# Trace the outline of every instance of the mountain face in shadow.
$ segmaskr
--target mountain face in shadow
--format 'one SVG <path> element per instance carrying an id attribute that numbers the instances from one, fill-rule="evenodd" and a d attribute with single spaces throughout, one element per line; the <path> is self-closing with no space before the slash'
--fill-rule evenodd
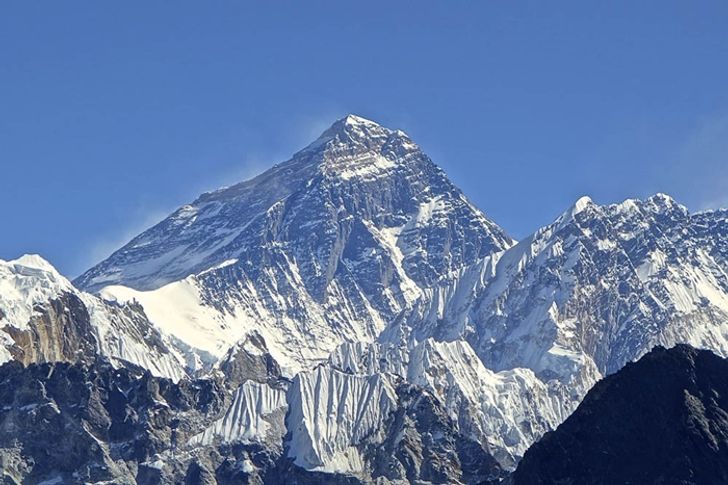
<path id="1" fill-rule="evenodd" d="M 728 483 L 728 361 L 706 350 L 698 350 L 686 345 L 679 345 L 671 349 L 657 347 L 641 359 L 600 382 L 590 391 L 574 413 L 554 431 L 548 433 L 528 450 L 509 482 L 515 485 L 526 484 L 645 484 L 649 483 L 672 484 L 707 484 Z"/>

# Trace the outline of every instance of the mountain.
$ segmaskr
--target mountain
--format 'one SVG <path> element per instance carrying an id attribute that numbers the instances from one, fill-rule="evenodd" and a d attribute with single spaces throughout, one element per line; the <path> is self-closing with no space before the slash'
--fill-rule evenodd
<path id="1" fill-rule="evenodd" d="M 570 397 L 564 387 L 541 381 L 530 369 L 519 368 L 495 372 L 486 368 L 466 341 L 442 342 L 429 338 L 414 345 L 370 344 L 344 344 L 331 355 L 327 366 L 364 377 L 389 373 L 403 377 L 406 381 L 428 390 L 441 401 L 461 432 L 484 445 L 505 469 L 514 467 L 518 458 L 534 440 L 566 418 L 561 404 Z"/>
<path id="2" fill-rule="evenodd" d="M 573 414 L 554 431 L 548 433 L 528 450 L 509 483 L 515 484 L 603 484 L 624 483 L 715 484 L 728 482 L 728 361 L 708 351 L 694 349 L 684 344 L 668 349 L 658 347 L 635 363 L 627 364 L 623 369 L 599 382 L 588 394 Z"/>
<path id="3" fill-rule="evenodd" d="M 0 362 L 15 360 L 26 364 L 41 362 L 74 362 L 102 355 L 122 365 L 127 363 L 148 369 L 155 375 L 179 379 L 187 374 L 184 352 L 176 347 L 173 339 L 161 333 L 150 323 L 141 307 L 135 304 L 114 304 L 78 290 L 49 263 L 36 255 L 27 255 L 12 261 L 0 261 Z"/>
<path id="4" fill-rule="evenodd" d="M 644 200 L 628 200 L 619 204 L 600 206 L 584 197 L 554 221 L 512 247 L 482 259 L 453 278 L 426 290 L 426 294 L 379 335 L 378 344 L 397 349 L 411 348 L 427 340 L 466 343 L 487 370 L 497 373 L 517 371 L 535 378 L 521 380 L 520 391 L 534 397 L 524 403 L 539 401 L 528 420 L 509 420 L 480 405 L 484 399 L 472 396 L 466 402 L 473 420 L 475 436 L 517 459 L 534 440 L 568 416 L 595 382 L 641 356 L 654 346 L 687 343 L 728 356 L 728 266 L 726 258 L 726 211 L 712 211 L 693 214 L 663 193 Z M 503 414 L 523 417 L 524 406 L 509 404 Z M 510 423 L 493 434 L 493 423 Z M 470 387 L 460 378 L 458 387 Z"/>
<path id="5" fill-rule="evenodd" d="M 153 322 L 198 351 L 201 365 L 215 361 L 234 343 L 253 330 L 264 336 L 270 351 L 288 376 L 323 360 L 342 342 L 373 341 L 389 321 L 422 295 L 421 291 L 484 256 L 511 246 L 513 242 L 497 225 L 476 209 L 407 135 L 351 114 L 333 124 L 321 137 L 286 161 L 245 182 L 204 195 L 137 237 L 73 282 L 79 287 L 119 301 L 138 300 Z"/>
<path id="6" fill-rule="evenodd" d="M 90 362 L 30 364 L 27 368 L 15 361 L 0 366 L 0 457 L 4 482 L 13 483 L 108 483 L 131 484 L 186 483 L 283 483 L 302 484 L 325 483 L 370 483 L 373 478 L 383 483 L 478 483 L 502 476 L 497 462 L 477 443 L 460 435 L 437 399 L 415 387 L 388 376 L 367 380 L 319 369 L 297 377 L 293 383 L 278 379 L 266 383 L 248 379 L 231 394 L 219 378 L 173 381 L 133 368 L 115 368 L 102 358 Z M 369 399 L 385 407 L 378 415 L 366 410 Z M 337 459 L 325 466 L 321 454 L 335 454 Z M 321 401 L 312 401 L 310 392 L 326 392 Z M 313 434 L 324 434 L 327 441 L 311 442 Z M 356 427 L 346 428 L 345 422 L 355 419 Z M 292 436 L 284 440 L 286 426 Z M 316 463 L 322 468 L 298 465 Z M 318 402 L 330 405 L 320 409 Z"/>
<path id="7" fill-rule="evenodd" d="M 658 343 L 668 345 L 681 341 L 712 348 L 723 354 L 728 350 L 725 321 L 728 314 L 728 284 L 725 234 L 728 224 L 725 210 L 691 214 L 667 195 L 659 194 L 645 200 L 628 200 L 620 204 L 601 206 L 584 197 L 551 224 L 539 230 L 510 249 L 485 259 L 451 287 L 442 285 L 437 291 L 453 301 L 437 309 L 425 305 L 413 313 L 410 328 L 419 339 L 426 333 L 448 340 L 462 337 L 470 342 L 487 367 L 496 370 L 527 366 L 542 376 L 555 376 L 563 379 L 575 374 L 575 369 L 588 367 L 599 375 L 611 374 Z"/>
<path id="8" fill-rule="evenodd" d="M 232 345 L 252 334 L 259 335 L 285 376 L 292 377 L 319 364 L 366 378 L 385 371 L 405 378 L 438 396 L 462 431 L 485 446 L 504 466 L 512 468 L 529 445 L 568 416 L 595 382 L 656 346 L 687 342 L 727 355 L 728 287 L 726 276 L 726 211 L 691 214 L 665 194 L 601 207 L 585 197 L 554 221 L 517 244 L 469 202 L 405 134 L 350 115 L 334 124 L 320 138 L 285 162 L 249 181 L 205 195 L 139 236 L 75 282 L 115 302 L 138 302 L 159 329 L 180 339 L 195 356 L 198 368 L 214 367 Z"/>
<path id="9" fill-rule="evenodd" d="M 496 265 L 496 277 L 478 297 L 479 323 L 464 332 L 489 367 L 498 369 L 515 365 L 525 365 L 544 375 L 551 373 L 563 378 L 576 367 L 593 367 L 601 376 L 613 373 L 657 344 L 670 346 L 680 341 L 713 349 L 722 355 L 728 355 L 728 283 L 725 239 L 720 238 L 728 224 L 724 212 L 707 212 L 694 215 L 665 194 L 659 194 L 643 201 L 628 200 L 620 204 L 599 206 L 584 197 L 557 220 L 503 255 Z"/>
<path id="10" fill-rule="evenodd" d="M 338 121 L 309 146 L 255 178 L 202 196 L 136 238 L 71 284 L 35 255 L 0 265 L 0 320 L 6 336 L 0 354 L 23 363 L 81 362 L 80 379 L 96 386 L 97 365 L 137 375 L 148 369 L 150 386 L 166 386 L 174 395 L 214 383 L 214 408 L 199 409 L 197 390 L 186 405 L 143 429 L 168 436 L 167 423 L 193 418 L 182 438 L 138 459 L 112 453 L 120 445 L 103 437 L 111 461 L 122 460 L 134 479 L 205 481 L 332 481 L 337 483 L 417 481 L 478 483 L 513 469 L 531 444 L 566 420 L 594 384 L 659 345 L 686 343 L 728 356 L 728 211 L 691 212 L 664 194 L 604 206 L 583 197 L 551 223 L 516 243 L 473 205 L 405 133 L 350 115 Z M 146 415 L 134 400 L 124 405 L 127 414 Z M 17 463 L 31 463 L 20 450 L 10 447 Z M 16 412 L 7 426 L 24 427 Z M 132 470 L 148 462 L 144 467 L 144 478 Z M 35 380 L 34 370 L 19 376 Z"/>

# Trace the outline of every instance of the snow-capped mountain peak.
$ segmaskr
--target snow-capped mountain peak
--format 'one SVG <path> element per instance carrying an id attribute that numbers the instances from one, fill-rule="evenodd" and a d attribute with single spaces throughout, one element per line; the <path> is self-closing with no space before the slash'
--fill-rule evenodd
<path id="1" fill-rule="evenodd" d="M 27 364 L 32 362 L 90 360 L 99 354 L 119 363 L 123 362 L 141 365 L 157 375 L 179 379 L 186 373 L 184 358 L 172 344 L 168 335 L 161 334 L 152 326 L 139 306 L 110 304 L 94 296 L 78 290 L 47 261 L 38 255 L 31 254 L 9 261 L 0 261 L 0 361 L 18 360 Z"/>
<path id="2" fill-rule="evenodd" d="M 26 268 L 35 269 L 52 274 L 55 276 L 61 277 L 55 268 L 48 261 L 38 254 L 25 254 L 18 258 L 7 262 L 10 265 L 20 266 Z"/>
<path id="3" fill-rule="evenodd" d="M 479 210 L 475 208 L 405 133 L 383 127 L 352 114 L 334 123 L 315 143 L 249 181 L 203 195 L 139 236 L 74 282 L 79 286 L 125 302 L 131 298 L 141 301 L 153 319 L 166 318 L 170 322 L 157 322 L 161 328 L 178 328 L 177 335 L 197 336 L 184 342 L 198 349 L 204 339 L 204 351 L 220 357 L 236 341 L 257 328 L 284 369 L 289 372 L 323 359 L 343 341 L 373 341 L 389 320 L 422 296 L 423 289 L 492 253 L 510 247 L 514 242 Z M 189 323 L 191 331 L 180 328 L 181 322 Z"/>
<path id="4" fill-rule="evenodd" d="M 72 291 L 73 287 L 69 281 L 58 273 L 52 265 L 40 256 L 36 254 L 26 254 L 14 260 L 6 261 L 0 260 L 0 324 L 10 324 L 18 328 L 25 328 L 33 313 L 36 306 L 47 302 L 65 292 Z"/>
<path id="5" fill-rule="evenodd" d="M 353 114 L 349 114 L 333 123 L 329 128 L 324 131 L 314 143 L 320 145 L 329 141 L 334 140 L 340 143 L 353 142 L 362 142 L 366 140 L 385 138 L 395 132 L 375 122 Z"/>
<path id="6" fill-rule="evenodd" d="M 570 211 L 571 215 L 575 215 L 580 213 L 595 205 L 592 199 L 588 196 L 582 196 L 575 202 Z"/>

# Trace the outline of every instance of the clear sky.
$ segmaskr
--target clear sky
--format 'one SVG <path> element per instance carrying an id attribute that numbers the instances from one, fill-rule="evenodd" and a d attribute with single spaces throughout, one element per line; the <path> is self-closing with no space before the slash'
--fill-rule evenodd
<path id="1" fill-rule="evenodd" d="M 69 276 L 74 276 L 180 205 L 204 191 L 245 179 L 302 148 L 335 119 L 352 112 L 408 132 L 474 201 L 517 239 L 550 221 L 583 194 L 602 204 L 666 191 L 693 210 L 728 205 L 728 2 L 678 1 L 472 2 L 338 1 L 281 2 L 153 2 L 7 1 L 0 3 L 0 259 L 10 259 L 26 252 L 39 252 Z"/>

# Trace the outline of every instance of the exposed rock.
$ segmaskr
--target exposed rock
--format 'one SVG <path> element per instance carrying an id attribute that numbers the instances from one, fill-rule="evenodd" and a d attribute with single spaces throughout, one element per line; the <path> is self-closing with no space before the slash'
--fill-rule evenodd
<path id="1" fill-rule="evenodd" d="M 31 317 L 24 329 L 9 325 L 1 328 L 13 339 L 14 343 L 9 349 L 14 359 L 26 364 L 45 362 L 73 362 L 94 357 L 97 351 L 98 344 L 88 311 L 82 301 L 74 294 L 65 292 L 49 301 L 45 305 L 37 304 Z"/>
<path id="2" fill-rule="evenodd" d="M 0 261 L 0 363 L 12 359 L 28 364 L 35 362 L 71 362 L 92 360 L 98 355 L 103 355 L 118 365 L 139 365 L 150 370 L 155 375 L 179 379 L 196 366 L 186 361 L 187 357 L 182 349 L 176 347 L 174 338 L 163 334 L 149 322 L 141 306 L 134 302 L 119 304 L 105 301 L 76 289 L 46 261 L 36 255 L 27 255 L 12 261 Z"/>
<path id="3" fill-rule="evenodd" d="M 708 351 L 694 349 L 684 344 L 668 350 L 658 347 L 635 363 L 606 378 L 594 386 L 574 413 L 554 431 L 548 433 L 528 450 L 509 483 L 519 484 L 604 484 L 625 483 L 706 484 L 728 483 L 728 361 Z"/>
<path id="4" fill-rule="evenodd" d="M 356 449 L 369 472 L 326 470 L 298 466 L 286 453 L 291 433 L 284 439 L 286 424 L 294 431 L 305 424 L 291 415 L 284 420 L 287 391 L 271 388 L 269 384 L 248 380 L 231 396 L 219 380 L 207 379 L 173 381 L 152 376 L 147 370 L 113 367 L 110 363 L 99 360 L 88 363 L 51 363 L 24 365 L 14 361 L 0 366 L 0 459 L 5 480 L 15 483 L 36 483 L 47 480 L 75 483 L 106 481 L 117 483 L 219 483 L 361 483 L 380 482 L 477 483 L 485 477 L 498 477 L 502 472 L 497 463 L 479 444 L 462 436 L 437 399 L 414 386 L 402 383 L 395 388 L 393 406 L 371 430 L 348 442 L 350 450 Z M 261 407 L 261 395 L 244 391 L 258 388 L 278 392 L 278 406 L 268 416 Z M 246 404 L 252 413 L 241 419 Z M 260 431 L 257 435 L 249 431 L 253 425 Z"/>

